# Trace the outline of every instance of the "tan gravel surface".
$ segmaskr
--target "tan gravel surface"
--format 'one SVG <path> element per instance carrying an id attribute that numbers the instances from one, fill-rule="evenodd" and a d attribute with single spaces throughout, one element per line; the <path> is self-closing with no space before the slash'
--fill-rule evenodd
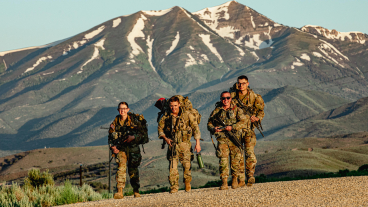
<path id="1" fill-rule="evenodd" d="M 120 200 L 111 199 L 107 200 L 74 204 L 64 206 L 77 207 L 84 207 L 131 206 L 345 206 L 368 206 L 368 176 L 362 176 L 358 177 L 331 178 L 321 179 L 279 182 L 254 184 L 252 187 L 246 187 L 221 191 L 217 188 L 197 189 L 187 193 L 183 191 L 174 194 L 164 193 L 152 194 L 144 195 L 140 198 L 135 198 L 130 196 Z"/>

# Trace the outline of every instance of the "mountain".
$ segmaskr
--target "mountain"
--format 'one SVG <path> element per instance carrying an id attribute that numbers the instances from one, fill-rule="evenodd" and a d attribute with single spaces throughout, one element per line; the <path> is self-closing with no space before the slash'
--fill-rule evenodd
<path id="1" fill-rule="evenodd" d="M 194 105 L 203 115 L 201 129 L 205 135 L 206 116 L 211 112 L 220 92 L 227 89 L 234 84 L 238 75 L 246 74 L 249 78 L 251 87 L 265 97 L 267 114 L 262 124 L 269 134 L 314 115 L 352 101 L 368 96 L 366 76 L 368 69 L 367 35 L 359 33 L 338 33 L 308 26 L 298 29 L 279 24 L 250 8 L 235 1 L 231 1 L 219 6 L 208 8 L 192 13 L 178 6 L 158 11 L 141 11 L 109 20 L 75 36 L 43 46 L 0 52 L 0 153 L 7 154 L 47 146 L 55 147 L 105 144 L 106 132 L 98 127 L 108 125 L 116 114 L 116 106 L 121 100 L 129 103 L 133 111 L 144 114 L 149 124 L 149 133 L 152 138 L 156 136 L 156 118 L 157 110 L 152 105 L 158 97 L 169 97 L 175 94 L 189 95 Z"/>
<path id="2" fill-rule="evenodd" d="M 368 128 L 368 123 L 366 118 L 368 114 L 368 97 L 357 100 L 356 102 L 345 104 L 344 105 L 331 110 L 325 111 L 317 115 L 294 124 L 278 131 L 274 133 L 267 137 L 267 140 L 274 140 L 291 138 L 314 137 L 350 137 L 352 133 L 366 132 Z M 366 135 L 361 137 L 366 137 Z"/>

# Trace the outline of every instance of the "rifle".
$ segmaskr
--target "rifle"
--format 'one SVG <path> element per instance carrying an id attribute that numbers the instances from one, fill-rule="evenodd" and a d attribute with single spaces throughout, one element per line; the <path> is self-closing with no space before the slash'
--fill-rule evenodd
<path id="1" fill-rule="evenodd" d="M 241 142 L 232 131 L 225 131 L 227 130 L 223 131 L 226 135 L 240 150 L 243 150 L 243 146 Z M 218 129 L 222 129 L 226 128 L 226 124 L 221 120 L 220 120 L 218 116 L 214 119 L 223 127 L 221 127 Z"/>
<path id="2" fill-rule="evenodd" d="M 239 104 L 241 109 L 244 109 L 242 110 L 250 116 L 250 117 L 253 116 L 254 112 L 254 108 L 253 107 L 245 106 L 241 100 L 238 99 L 240 98 L 236 98 L 236 100 L 237 100 Z M 252 125 L 256 127 L 263 137 L 264 137 L 263 133 L 262 132 L 263 130 L 262 125 L 260 120 L 259 120 L 255 122 L 251 122 Z"/>
<path id="3" fill-rule="evenodd" d="M 123 141 L 127 140 L 130 135 L 134 135 L 137 130 L 137 127 L 133 126 L 115 126 L 115 132 L 111 133 L 111 135 L 109 135 L 110 141 L 111 139 L 110 149 L 112 145 L 117 147 L 117 149 L 121 150 L 121 149 L 126 143 Z M 115 156 L 117 159 L 117 154 L 116 154 L 112 152 L 112 155 L 116 155 Z M 112 157 L 110 161 L 111 161 L 113 157 Z"/>

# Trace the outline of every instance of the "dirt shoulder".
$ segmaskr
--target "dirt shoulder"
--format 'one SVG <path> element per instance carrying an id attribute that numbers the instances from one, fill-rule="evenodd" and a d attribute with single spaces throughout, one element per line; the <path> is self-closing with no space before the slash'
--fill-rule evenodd
<path id="1" fill-rule="evenodd" d="M 118 206 L 365 206 L 368 202 L 368 176 L 362 176 L 358 177 L 354 177 L 332 178 L 309 180 L 279 182 L 255 184 L 251 187 L 246 187 L 221 191 L 216 188 L 201 189 L 193 190 L 188 193 L 181 191 L 175 194 L 163 193 L 143 195 L 141 198 L 134 198 L 130 196 L 120 200 L 109 199 L 101 201 L 80 203 L 69 205 L 63 205 L 70 207 L 87 207 L 91 206 L 95 207 Z"/>

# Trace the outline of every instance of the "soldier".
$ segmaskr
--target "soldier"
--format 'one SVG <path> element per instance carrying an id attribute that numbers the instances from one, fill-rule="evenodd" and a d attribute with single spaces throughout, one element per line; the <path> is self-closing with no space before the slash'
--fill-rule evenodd
<path id="1" fill-rule="evenodd" d="M 248 88 L 249 84 L 247 76 L 242 75 L 238 77 L 235 91 L 231 93 L 231 97 L 233 98 L 233 102 L 240 108 L 243 110 L 244 114 L 248 113 L 244 110 L 250 109 L 251 113 L 248 112 L 250 114 L 251 126 L 248 126 L 248 128 L 244 128 L 243 131 L 244 138 L 246 167 L 244 167 L 244 161 L 242 157 L 241 164 L 240 173 L 239 182 L 240 180 L 239 186 L 241 187 L 245 186 L 245 173 L 247 178 L 247 185 L 250 186 L 255 182 L 254 174 L 257 161 L 254 151 L 254 148 L 256 144 L 256 136 L 254 130 L 256 122 L 260 123 L 264 116 L 264 102 L 261 95 L 255 93 L 252 89 Z"/>
<path id="2" fill-rule="evenodd" d="M 193 134 L 195 141 L 196 139 L 195 151 L 200 152 L 201 149 L 200 144 L 200 131 L 197 123 L 193 115 L 187 111 L 184 111 L 180 106 L 180 102 L 178 97 L 173 96 L 169 100 L 170 113 L 166 113 L 160 118 L 158 125 L 158 135 L 160 139 L 164 139 L 168 145 L 167 158 L 169 161 L 169 170 L 170 173 L 169 178 L 169 182 L 171 186 L 170 193 L 174 193 L 178 192 L 179 186 L 179 182 L 178 161 L 179 159 L 184 169 L 184 175 L 185 191 L 187 192 L 191 190 L 191 186 L 190 183 L 192 179 L 191 172 L 191 161 L 194 157 L 192 150 L 191 144 L 190 140 Z"/>
<path id="3" fill-rule="evenodd" d="M 120 115 L 117 115 L 114 120 L 110 126 L 109 133 L 109 142 L 112 151 L 115 155 L 116 162 L 118 165 L 118 170 L 116 176 L 117 188 L 118 192 L 114 194 L 114 199 L 123 199 L 123 190 L 125 186 L 126 180 L 126 169 L 128 165 L 128 174 L 129 172 L 131 186 L 133 187 L 134 197 L 140 197 L 139 190 L 140 186 L 139 179 L 139 172 L 138 168 L 141 162 L 142 158 L 140 151 L 139 145 L 144 139 L 148 139 L 147 126 L 146 128 L 144 117 L 137 114 L 128 113 L 130 109 L 125 101 L 118 104 L 118 110 Z M 126 134 L 125 137 L 121 137 L 122 132 Z M 129 129 L 132 133 L 126 133 Z M 141 124 L 144 123 L 144 126 Z"/>
<path id="4" fill-rule="evenodd" d="M 238 187 L 238 181 L 240 162 L 242 158 L 242 151 L 241 146 L 237 146 L 234 142 L 225 131 L 232 132 L 232 134 L 236 136 L 235 138 L 240 140 L 241 133 L 243 128 L 246 128 L 249 117 L 243 114 L 243 111 L 241 110 L 232 103 L 230 94 L 227 90 L 221 93 L 221 103 L 219 106 L 217 103 L 215 110 L 211 114 L 208 121 L 207 127 L 210 132 L 215 134 L 218 143 L 216 152 L 216 156 L 220 159 L 219 164 L 220 177 L 222 181 L 222 185 L 219 190 L 225 190 L 229 188 L 227 182 L 229 174 L 228 161 L 230 154 L 232 181 L 232 188 L 235 189 Z M 219 129 L 219 123 L 224 123 L 223 129 Z"/>

